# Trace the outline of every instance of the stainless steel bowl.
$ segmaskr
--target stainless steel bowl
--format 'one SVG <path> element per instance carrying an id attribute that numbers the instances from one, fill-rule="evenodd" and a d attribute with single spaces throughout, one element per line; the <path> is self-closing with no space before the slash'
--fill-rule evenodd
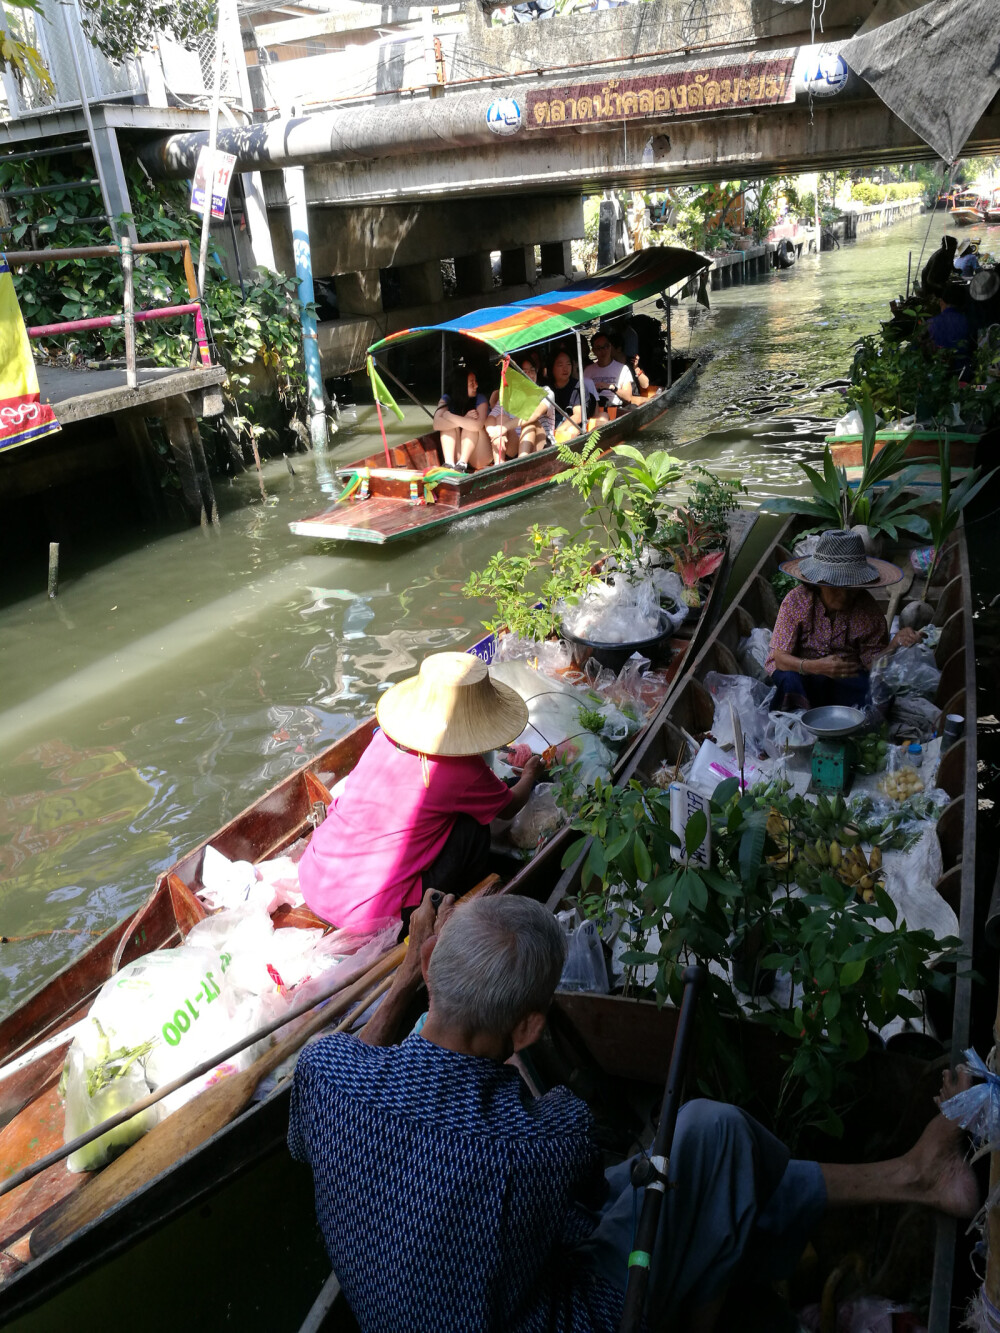
<path id="1" fill-rule="evenodd" d="M 851 706 L 834 705 L 810 709 L 803 714 L 801 720 L 803 725 L 820 739 L 830 739 L 851 735 L 864 725 L 865 716 L 862 711 Z"/>

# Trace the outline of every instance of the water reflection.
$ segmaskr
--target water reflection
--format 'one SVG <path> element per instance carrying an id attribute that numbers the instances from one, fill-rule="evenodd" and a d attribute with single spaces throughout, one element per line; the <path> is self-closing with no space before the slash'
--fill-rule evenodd
<path id="1" fill-rule="evenodd" d="M 414 671 L 427 652 L 469 644 L 487 608 L 461 596 L 462 583 L 496 550 L 515 545 L 531 522 L 577 524 L 581 505 L 560 486 L 519 505 L 458 523 L 423 545 L 343 552 L 290 536 L 287 523 L 325 506 L 312 456 L 264 465 L 265 501 L 253 471 L 218 487 L 222 527 L 207 537 L 197 530 L 158 534 L 127 551 L 119 540 L 71 553 L 59 601 L 50 604 L 43 588 L 0 611 L 0 910 L 0 930 L 11 936 L 51 927 L 101 931 L 142 900 L 161 869 L 371 710 L 386 684 Z M 905 279 L 908 249 L 918 251 L 928 220 L 918 219 L 854 247 L 801 261 L 794 269 L 760 283 L 712 294 L 711 314 L 691 305 L 675 322 L 678 346 L 711 354 L 698 384 L 663 422 L 642 435 L 643 443 L 743 476 L 754 498 L 802 486 L 797 462 L 818 457 L 826 422 L 843 411 L 840 391 L 856 337 L 873 329 Z M 54 936 L 0 947 L 0 1011 L 8 1009 L 88 943 L 90 935 Z M 363 406 L 343 428 L 329 463 L 351 463 L 377 446 L 375 414 Z M 120 756 L 89 782 L 71 772 L 74 756 Z M 424 430 L 426 418 L 409 406 L 398 437 Z M 47 811 L 43 846 L 37 811 Z M 931 245 L 943 225 L 934 219 Z"/>

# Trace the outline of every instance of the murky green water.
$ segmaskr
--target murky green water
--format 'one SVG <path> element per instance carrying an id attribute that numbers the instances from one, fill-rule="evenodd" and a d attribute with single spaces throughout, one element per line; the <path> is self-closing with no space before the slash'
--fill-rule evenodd
<path id="1" fill-rule="evenodd" d="M 252 473 L 219 485 L 221 529 L 154 534 L 144 543 L 78 547 L 64 564 L 62 592 L 54 604 L 44 596 L 44 569 L 9 571 L 6 600 L 0 611 L 0 933 L 62 932 L 0 946 L 0 1012 L 5 1012 L 148 894 L 157 872 L 370 711 L 380 687 L 413 671 L 426 652 L 472 642 L 482 610 L 459 592 L 467 574 L 535 521 L 574 524 L 580 504 L 561 488 L 520 505 L 456 525 L 425 544 L 386 551 L 340 552 L 289 534 L 287 523 L 324 507 L 312 456 L 300 456 L 291 477 L 281 459 L 265 466 L 266 503 Z M 711 315 L 688 303 L 675 315 L 675 345 L 713 352 L 694 392 L 643 439 L 725 471 L 739 469 L 755 498 L 800 485 L 796 460 L 819 454 L 823 422 L 843 411 L 837 393 L 824 385 L 847 372 L 853 340 L 873 329 L 905 282 L 908 250 L 919 252 L 929 219 L 919 218 L 751 285 L 713 294 Z M 371 450 L 377 428 L 370 408 L 346 418 L 332 460 L 345 462 Z M 931 246 L 944 228 L 940 215 L 931 221 Z M 422 425 L 414 408 L 400 434 Z"/>

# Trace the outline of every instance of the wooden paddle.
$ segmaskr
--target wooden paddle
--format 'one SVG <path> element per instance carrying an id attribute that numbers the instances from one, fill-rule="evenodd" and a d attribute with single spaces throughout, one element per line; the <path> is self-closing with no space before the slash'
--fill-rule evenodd
<path id="1" fill-rule="evenodd" d="M 40 1256 L 170 1168 L 181 1157 L 208 1140 L 248 1106 L 259 1083 L 315 1034 L 360 998 L 359 1002 L 333 1031 L 342 1032 L 351 1028 L 374 1000 L 390 987 L 393 973 L 406 951 L 401 945 L 367 971 L 358 981 L 338 994 L 337 999 L 302 1020 L 292 1033 L 277 1043 L 245 1071 L 226 1077 L 168 1116 L 51 1213 L 31 1232 L 30 1247 L 33 1258 Z"/>

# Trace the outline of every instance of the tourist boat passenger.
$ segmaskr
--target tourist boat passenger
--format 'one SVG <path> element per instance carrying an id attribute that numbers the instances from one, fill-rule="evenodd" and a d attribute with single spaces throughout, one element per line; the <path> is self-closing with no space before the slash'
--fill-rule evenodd
<path id="1" fill-rule="evenodd" d="M 497 816 L 511 818 L 524 805 L 536 781 L 541 762 L 536 756 L 528 760 L 516 785 L 509 788 L 489 768 L 482 754 L 512 742 L 527 726 L 528 708 L 514 690 L 491 679 L 487 666 L 473 654 L 449 652 L 427 656 L 417 674 L 383 693 L 376 712 L 379 728 L 312 837 L 299 865 L 300 888 L 310 909 L 333 925 L 367 932 L 417 906 L 425 888 L 461 893 L 486 875 L 490 822 Z"/>
<path id="2" fill-rule="evenodd" d="M 889 650 L 914 645 L 921 636 L 910 628 L 901 629 L 890 642 L 884 615 L 868 589 L 896 584 L 902 577 L 902 571 L 892 563 L 866 557 L 863 539 L 857 532 L 833 530 L 822 533 L 814 554 L 782 563 L 781 570 L 802 582 L 782 600 L 772 634 L 766 667 L 777 690 L 771 708 L 789 711 L 834 704 L 864 707 L 869 700 L 869 673 L 876 659 Z"/>
<path id="3" fill-rule="evenodd" d="M 591 338 L 591 350 L 596 359 L 596 364 L 588 364 L 584 370 L 584 380 L 593 386 L 604 406 L 619 407 L 633 400 L 633 380 L 628 367 L 620 361 L 613 359 L 612 346 L 607 334 L 599 330 Z"/>
<path id="4" fill-rule="evenodd" d="M 490 442 L 484 426 L 490 406 L 488 397 L 480 391 L 477 374 L 474 370 L 461 368 L 447 393 L 442 394 L 433 418 L 433 426 L 439 433 L 444 463 L 464 471 L 488 466 L 492 460 Z"/>
<path id="5" fill-rule="evenodd" d="M 580 408 L 579 376 L 570 353 L 564 349 L 559 349 L 553 358 L 550 369 L 550 376 L 554 402 L 565 413 L 572 415 L 574 408 Z M 597 395 L 591 383 L 585 381 L 585 391 L 587 395 L 587 419 L 595 415 L 599 404 Z"/>
<path id="6" fill-rule="evenodd" d="M 512 416 L 500 407 L 498 390 L 491 396 L 491 406 L 485 427 L 492 445 L 494 462 L 498 463 L 505 458 L 514 458 L 536 452 L 555 442 L 555 410 L 552 390 L 546 387 L 546 398 L 527 419 L 523 420 Z M 520 371 L 534 383 L 538 383 L 538 367 L 534 356 L 525 354 L 518 363 Z"/>

